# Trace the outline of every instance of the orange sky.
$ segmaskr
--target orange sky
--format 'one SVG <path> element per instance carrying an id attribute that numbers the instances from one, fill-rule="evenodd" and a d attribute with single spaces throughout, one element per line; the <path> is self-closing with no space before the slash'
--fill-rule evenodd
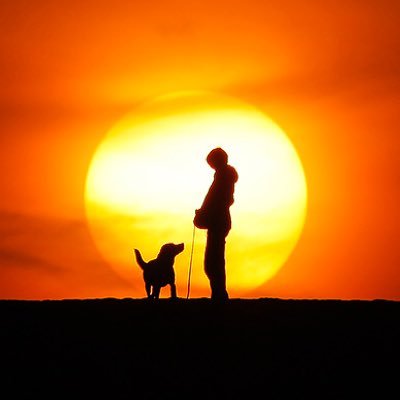
<path id="1" fill-rule="evenodd" d="M 39 298 L 130 297 L 130 285 L 119 278 L 99 256 L 91 239 L 84 216 L 83 193 L 86 174 L 93 152 L 105 133 L 116 120 L 143 100 L 171 91 L 201 89 L 213 90 L 240 98 L 260 108 L 285 130 L 298 150 L 304 166 L 309 188 L 309 209 L 304 232 L 293 254 L 277 276 L 251 294 L 257 297 L 370 299 L 375 298 L 400 299 L 399 256 L 399 169 L 400 41 L 400 4 L 397 0 L 336 2 L 279 0 L 269 1 L 162 1 L 146 2 L 118 1 L 15 1 L 2 4 L 0 15 L 0 116 L 2 123 L 0 138 L 1 191 L 0 202 L 0 298 L 34 299 Z"/>

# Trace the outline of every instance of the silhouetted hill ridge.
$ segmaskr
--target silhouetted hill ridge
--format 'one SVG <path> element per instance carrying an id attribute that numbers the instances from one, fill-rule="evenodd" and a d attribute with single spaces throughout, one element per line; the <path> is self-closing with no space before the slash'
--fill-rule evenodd
<path id="1" fill-rule="evenodd" d="M 216 304 L 205 298 L 150 301 L 143 299 L 125 299 L 105 298 L 31 301 L 13 300 L 0 300 L 1 326 L 0 347 L 4 368 L 3 387 L 9 386 L 17 397 L 45 397 L 56 394 L 72 395 L 76 398 L 104 396 L 115 398 L 250 398 L 263 392 L 266 398 L 308 398 L 334 399 L 375 394 L 382 398 L 385 391 L 397 389 L 397 370 L 393 367 L 399 360 L 400 314 L 400 302 L 384 300 L 307 300 L 262 298 L 258 299 L 231 299 L 227 304 Z"/>

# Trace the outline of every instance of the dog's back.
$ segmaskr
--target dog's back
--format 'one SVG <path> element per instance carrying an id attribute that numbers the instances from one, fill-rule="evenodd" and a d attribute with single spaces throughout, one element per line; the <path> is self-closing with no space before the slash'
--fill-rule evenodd
<path id="1" fill-rule="evenodd" d="M 173 283 L 175 279 L 175 275 L 173 267 L 174 260 L 174 256 L 164 257 L 160 257 L 160 255 L 155 259 L 148 262 L 145 262 L 139 250 L 135 249 L 136 260 L 138 265 L 143 271 L 143 277 L 146 283 L 156 286 L 160 286 L 161 287 Z"/>

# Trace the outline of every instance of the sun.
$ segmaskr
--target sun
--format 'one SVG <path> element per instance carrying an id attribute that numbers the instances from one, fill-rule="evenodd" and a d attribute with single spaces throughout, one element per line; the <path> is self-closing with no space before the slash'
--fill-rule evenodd
<path id="1" fill-rule="evenodd" d="M 292 143 L 282 129 L 257 108 L 233 98 L 214 93 L 190 92 L 162 96 L 142 105 L 116 123 L 110 130 L 95 152 L 88 171 L 85 193 L 86 212 L 93 238 L 100 252 L 118 274 L 132 284 L 132 296 L 144 296 L 141 272 L 134 261 L 133 248 L 139 248 L 146 260 L 155 258 L 161 246 L 166 242 L 185 243 L 185 251 L 176 258 L 175 269 L 179 296 L 185 295 L 192 235 L 194 210 L 200 206 L 213 178 L 213 172 L 204 159 L 214 147 L 222 147 L 229 154 L 229 162 L 238 171 L 239 179 L 235 187 L 235 201 L 231 208 L 232 229 L 227 239 L 226 257 L 227 287 L 231 296 L 245 296 L 277 273 L 293 250 L 303 229 L 307 203 L 307 186 L 302 164 Z M 191 293 L 195 296 L 209 296 L 209 283 L 203 271 L 205 231 L 196 230 Z"/>

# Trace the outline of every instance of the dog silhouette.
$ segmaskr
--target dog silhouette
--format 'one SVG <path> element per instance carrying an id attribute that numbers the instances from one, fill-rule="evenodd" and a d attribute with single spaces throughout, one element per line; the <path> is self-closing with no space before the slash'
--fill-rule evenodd
<path id="1" fill-rule="evenodd" d="M 167 285 L 170 285 L 170 298 L 177 298 L 175 279 L 175 274 L 173 266 L 174 265 L 175 257 L 184 250 L 184 243 L 179 244 L 167 243 L 162 246 L 158 255 L 156 258 L 148 262 L 144 261 L 139 250 L 135 249 L 136 260 L 138 264 L 143 271 L 143 278 L 144 280 L 146 293 L 148 298 L 157 299 L 159 298 L 161 288 Z"/>

